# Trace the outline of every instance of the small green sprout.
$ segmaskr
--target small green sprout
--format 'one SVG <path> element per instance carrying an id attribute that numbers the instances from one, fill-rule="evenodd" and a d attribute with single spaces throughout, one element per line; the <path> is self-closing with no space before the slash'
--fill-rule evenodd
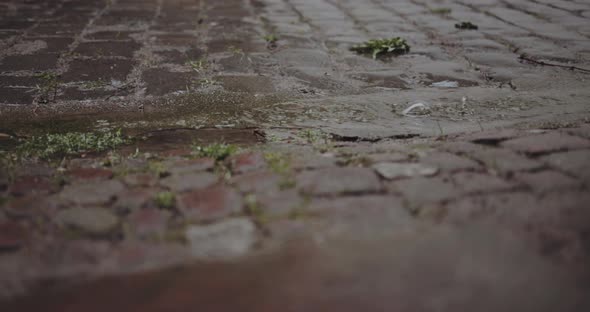
<path id="1" fill-rule="evenodd" d="M 213 79 L 208 78 L 204 78 L 199 80 L 199 83 L 204 86 L 212 86 L 217 84 L 217 81 Z"/>
<path id="2" fill-rule="evenodd" d="M 268 34 L 263 37 L 266 42 L 270 44 L 273 44 L 277 42 L 278 41 L 278 37 L 274 34 Z"/>
<path id="3" fill-rule="evenodd" d="M 296 182 L 292 175 L 293 171 L 291 167 L 291 159 L 286 155 L 279 153 L 270 152 L 264 154 L 265 159 L 269 165 L 270 169 L 281 176 L 281 180 L 279 182 L 279 188 L 282 190 L 289 189 L 295 187 Z"/>
<path id="4" fill-rule="evenodd" d="M 366 42 L 362 44 L 351 47 L 350 50 L 355 52 L 359 54 L 371 54 L 372 58 L 375 59 L 380 56 L 391 55 L 399 55 L 407 53 L 410 51 L 410 47 L 407 43 L 406 40 L 399 37 L 388 39 L 373 39 Z"/>
<path id="5" fill-rule="evenodd" d="M 36 88 L 40 93 L 40 103 L 47 103 L 55 100 L 59 87 L 60 83 L 58 77 L 55 73 L 49 72 L 43 72 L 34 76 L 40 79 L 41 83 L 36 86 Z"/>
<path id="6" fill-rule="evenodd" d="M 236 47 L 232 45 L 228 47 L 228 52 L 230 52 L 234 54 L 240 55 L 244 55 L 244 51 L 240 48 Z"/>
<path id="7" fill-rule="evenodd" d="M 263 209 L 261 208 L 259 203 L 258 200 L 254 194 L 250 194 L 246 196 L 245 196 L 244 200 L 246 208 L 246 212 L 258 223 L 261 224 L 265 224 L 269 222 L 269 217 L 265 214 Z"/>
<path id="8" fill-rule="evenodd" d="M 263 37 L 267 44 L 267 48 L 269 49 L 273 49 L 277 47 L 278 36 L 277 36 L 274 34 L 269 34 Z"/>
<path id="9" fill-rule="evenodd" d="M 155 197 L 155 201 L 158 207 L 165 209 L 170 209 L 174 207 L 175 205 L 175 194 L 171 192 L 159 192 L 161 193 L 157 193 Z"/>
<path id="10" fill-rule="evenodd" d="M 191 147 L 195 153 L 198 157 L 207 157 L 215 159 L 217 161 L 221 161 L 234 154 L 238 151 L 237 146 L 229 144 L 219 143 L 214 143 L 216 144 L 211 144 L 207 146 L 197 146 L 195 145 Z"/>
<path id="11" fill-rule="evenodd" d="M 468 30 L 477 30 L 478 28 L 478 26 L 470 22 L 463 22 L 455 24 L 455 28 L 459 29 Z"/>
<path id="12" fill-rule="evenodd" d="M 323 131 L 316 129 L 303 129 L 297 133 L 297 137 L 298 136 L 302 138 L 309 144 L 315 145 L 316 144 L 328 144 L 331 139 L 332 138 L 330 134 L 324 133 Z"/>
<path id="13" fill-rule="evenodd" d="M 167 170 L 163 163 L 159 161 L 153 161 L 148 163 L 148 171 L 153 173 L 154 174 L 159 177 L 162 177 L 166 175 L 167 174 Z"/>
<path id="14" fill-rule="evenodd" d="M 202 59 L 198 59 L 200 60 L 195 60 L 187 61 L 186 64 L 194 71 L 198 73 L 199 73 L 205 69 L 206 69 L 207 65 L 207 64 L 206 60 Z"/>

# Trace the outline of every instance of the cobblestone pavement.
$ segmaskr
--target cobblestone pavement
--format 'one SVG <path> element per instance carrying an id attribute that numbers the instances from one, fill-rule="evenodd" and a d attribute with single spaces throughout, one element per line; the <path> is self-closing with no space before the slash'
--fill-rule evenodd
<path id="1" fill-rule="evenodd" d="M 77 127 L 87 127 L 101 115 L 125 127 L 186 125 L 191 126 L 266 126 L 291 125 L 320 127 L 341 135 L 372 137 L 417 134 L 432 136 L 442 128 L 447 133 L 471 131 L 528 122 L 569 121 L 587 118 L 589 51 L 588 4 L 583 1 L 460 1 L 392 1 L 374 0 L 352 1 L 315 0 L 215 1 L 179 0 L 155 1 L 5 1 L 1 1 L 0 49 L 0 119 L 4 125 L 39 127 L 38 122 L 51 117 L 51 122 L 87 113 L 93 116 Z M 412 52 L 389 61 L 375 61 L 347 50 L 353 45 L 369 38 L 399 36 L 408 40 Z M 417 102 L 428 104 L 430 113 L 426 118 L 408 118 L 401 114 L 406 107 Z M 478 31 L 456 30 L 454 24 L 462 21 L 472 21 L 480 26 Z M 457 81 L 458 88 L 441 88 L 435 83 Z M 264 38 L 273 33 L 279 41 L 269 45 Z M 542 66 L 534 61 L 567 67 Z"/>
<path id="2" fill-rule="evenodd" d="M 153 137 L 107 153 L 92 153 L 48 161 L 32 160 L 0 167 L 0 309 L 8 311 L 105 311 L 189 311 L 197 307 L 213 311 L 240 310 L 251 311 L 585 311 L 588 303 L 590 244 L 590 140 L 588 71 L 590 67 L 590 4 L 583 0 L 447 1 L 228 0 L 0 1 L 0 146 L 11 137 L 59 130 L 84 131 L 119 127 L 132 136 L 147 133 Z M 349 46 L 374 37 L 406 37 L 412 52 L 389 60 L 375 60 L 349 52 Z M 197 156 L 190 146 L 192 141 L 238 143 L 240 152 L 216 159 Z M 457 30 L 453 25 L 466 20 L 478 24 L 478 31 Z M 413 103 L 422 103 L 428 108 L 410 116 L 401 113 Z M 441 88 L 440 83 L 457 82 L 457 87 Z M 267 42 L 273 33 L 279 41 Z"/>

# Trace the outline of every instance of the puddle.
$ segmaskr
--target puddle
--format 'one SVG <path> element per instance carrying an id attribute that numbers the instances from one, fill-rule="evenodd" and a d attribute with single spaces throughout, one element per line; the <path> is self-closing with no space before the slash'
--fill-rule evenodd
<path id="1" fill-rule="evenodd" d="M 143 152 L 164 152 L 188 146 L 193 144 L 198 145 L 206 145 L 214 143 L 220 143 L 242 145 L 252 145 L 266 142 L 264 132 L 257 128 L 230 128 L 226 129 L 208 128 L 199 129 L 181 128 L 170 129 L 150 131 L 138 134 L 137 137 L 144 138 L 129 146 L 122 148 L 123 152 L 128 149 L 136 148 Z"/>
<path id="2" fill-rule="evenodd" d="M 142 101 L 144 109 L 140 111 L 136 109 L 122 108 L 106 103 L 100 103 L 95 107 L 89 107 L 82 113 L 78 113 L 71 108 L 40 108 L 37 114 L 25 113 L 15 113 L 5 118 L 0 113 L 0 124 L 3 128 L 15 132 L 20 136 L 28 136 L 49 133 L 82 132 L 96 131 L 102 128 L 96 121 L 103 121 L 109 124 L 110 129 L 120 128 L 126 133 L 147 131 L 162 129 L 183 127 L 188 128 L 201 128 L 223 126 L 238 128 L 259 127 L 272 121 L 272 108 L 283 102 L 283 97 L 276 95 L 263 95 L 259 96 L 243 93 L 225 93 L 216 92 L 203 94 L 193 93 Z"/>

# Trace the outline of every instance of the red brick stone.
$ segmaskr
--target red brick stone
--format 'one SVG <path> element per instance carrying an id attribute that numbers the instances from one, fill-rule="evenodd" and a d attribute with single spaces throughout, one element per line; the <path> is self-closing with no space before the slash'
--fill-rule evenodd
<path id="1" fill-rule="evenodd" d="M 517 171 L 523 171 L 535 169 L 542 167 L 542 164 L 534 160 L 518 154 L 511 150 L 502 148 L 496 148 L 465 142 L 453 142 L 442 146 L 442 149 L 450 152 L 456 154 L 476 160 L 482 163 L 489 169 L 505 175 Z"/>
<path id="2" fill-rule="evenodd" d="M 445 201 L 461 196 L 464 193 L 462 188 L 454 184 L 450 177 L 434 177 L 430 178 L 422 177 L 411 178 L 392 182 L 386 186 L 390 191 L 401 194 L 408 202 L 410 208 L 414 209 L 424 204 Z"/>
<path id="3" fill-rule="evenodd" d="M 294 189 L 288 189 L 290 190 L 279 191 L 261 194 L 256 196 L 256 201 L 262 210 L 264 215 L 272 217 L 275 216 L 285 216 L 304 205 L 304 198 Z"/>
<path id="4" fill-rule="evenodd" d="M 444 209 L 439 213 L 430 212 L 431 215 L 438 214 L 447 222 L 455 224 L 465 224 L 476 221 L 487 220 L 492 220 L 497 223 L 508 225 L 515 225 L 520 226 L 529 218 L 532 210 L 536 209 L 539 204 L 539 200 L 534 195 L 526 193 L 489 194 L 459 198 L 461 199 L 449 203 L 444 207 L 437 209 Z"/>
<path id="5" fill-rule="evenodd" d="M 583 179 L 586 183 L 590 183 L 590 150 L 580 150 L 576 151 L 572 151 L 552 154 L 542 157 L 541 160 L 554 168 L 568 173 L 573 176 Z"/>
<path id="6" fill-rule="evenodd" d="M 199 158 L 197 159 L 185 160 L 177 161 L 169 165 L 167 171 L 172 174 L 181 174 L 193 172 L 212 170 L 215 165 L 215 160 L 211 158 Z"/>
<path id="7" fill-rule="evenodd" d="M 202 172 L 190 173 L 173 175 L 161 180 L 161 184 L 169 189 L 174 192 L 184 192 L 197 189 L 202 189 L 210 186 L 218 182 L 219 178 L 215 174 L 208 172 Z"/>
<path id="8" fill-rule="evenodd" d="M 479 144 L 494 145 L 502 141 L 514 138 L 520 135 L 521 131 L 514 129 L 500 129 L 496 130 L 488 130 L 475 133 L 469 134 L 462 138 Z"/>
<path id="9" fill-rule="evenodd" d="M 142 188 L 140 189 L 126 190 L 119 194 L 115 203 L 114 202 L 114 207 L 120 212 L 126 213 L 131 211 L 135 211 L 145 207 L 149 205 L 153 200 L 154 195 L 158 193 L 158 189 L 152 188 Z"/>
<path id="10" fill-rule="evenodd" d="M 139 209 L 132 213 L 129 217 L 129 222 L 134 231 L 134 233 L 140 237 L 147 237 L 154 236 L 159 237 L 164 234 L 167 228 L 167 223 L 170 216 L 170 212 L 162 210 L 155 208 L 147 208 L 143 209 Z"/>
<path id="11" fill-rule="evenodd" d="M 515 179 L 524 183 L 537 192 L 542 193 L 560 191 L 567 189 L 575 189 L 581 187 L 581 182 L 578 181 L 557 171 L 551 171 L 545 170 L 546 171 L 516 174 Z"/>
<path id="12" fill-rule="evenodd" d="M 136 174 L 129 174 L 127 175 L 123 178 L 123 182 L 129 186 L 134 186 L 132 187 L 138 186 L 147 187 L 156 185 L 158 181 L 157 177 L 152 174 L 144 173 L 138 173 Z"/>
<path id="13" fill-rule="evenodd" d="M 37 196 L 31 196 L 27 197 L 21 197 L 13 199 L 7 202 L 3 207 L 5 212 L 7 216 L 14 218 L 30 218 L 39 215 L 40 210 L 42 210 L 43 206 L 43 202 L 41 198 Z"/>
<path id="14" fill-rule="evenodd" d="M 9 186 L 8 191 L 11 195 L 16 196 L 20 196 L 36 194 L 43 195 L 49 194 L 54 192 L 58 190 L 58 187 L 50 180 L 48 178 L 36 176 L 24 176 L 17 179 L 13 184 Z"/>
<path id="15" fill-rule="evenodd" d="M 532 136 L 522 137 L 510 140 L 501 143 L 502 146 L 510 148 L 516 151 L 531 154 L 539 154 L 585 148 L 590 148 L 590 141 L 579 137 L 573 136 L 558 132 L 548 132 L 550 133 Z"/>
<path id="16" fill-rule="evenodd" d="M 168 242 L 165 244 L 156 244 L 143 241 L 130 240 L 122 243 L 112 250 L 110 257 L 114 262 L 114 269 L 121 272 L 133 272 L 144 271 L 148 269 L 155 269 L 170 265 L 179 264 L 188 259 L 189 255 L 186 248 L 182 245 Z"/>
<path id="17" fill-rule="evenodd" d="M 262 152 L 251 152 L 249 153 L 243 153 L 230 158 L 229 161 L 231 165 L 232 171 L 235 173 L 243 173 L 260 169 L 266 167 L 266 161 Z"/>
<path id="18" fill-rule="evenodd" d="M 178 197 L 178 208 L 187 219 L 193 221 L 210 221 L 222 218 L 238 212 L 242 209 L 242 199 L 238 192 L 224 185 L 216 185 L 211 187 L 184 194 Z"/>
<path id="19" fill-rule="evenodd" d="M 590 124 L 585 124 L 578 127 L 577 128 L 565 129 L 564 131 L 570 134 L 588 139 L 590 139 Z"/>
<path id="20" fill-rule="evenodd" d="M 311 171 L 306 171 L 298 175 L 296 179 L 297 186 L 302 192 L 313 195 L 332 195 L 358 193 L 373 193 L 381 191 L 383 189 L 378 177 L 372 169 L 364 168 L 327 168 Z"/>
<path id="21" fill-rule="evenodd" d="M 113 178 L 113 172 L 110 170 L 98 168 L 78 168 L 69 171 L 68 176 L 76 180 L 105 180 Z"/>
<path id="22" fill-rule="evenodd" d="M 231 179 L 231 184 L 235 185 L 240 192 L 247 193 L 254 193 L 258 194 L 269 193 L 273 193 L 279 191 L 280 185 L 282 178 L 281 176 L 275 173 L 267 171 L 255 171 L 236 176 Z"/>
<path id="23" fill-rule="evenodd" d="M 94 181 L 66 186 L 59 195 L 62 200 L 79 205 L 100 205 L 105 204 L 113 200 L 120 193 L 125 190 L 124 184 L 117 180 L 106 180 L 102 181 Z"/>
<path id="24" fill-rule="evenodd" d="M 425 156 L 420 159 L 420 163 L 422 163 L 434 166 L 438 168 L 442 171 L 472 170 L 477 169 L 481 167 L 478 163 L 470 159 L 465 157 L 461 157 L 450 153 L 442 152 L 435 152 Z"/>
<path id="25" fill-rule="evenodd" d="M 22 227 L 18 223 L 7 221 L 0 221 L 0 252 L 7 251 L 12 251 L 18 249 L 25 243 L 26 239 L 26 233 Z"/>
<path id="26" fill-rule="evenodd" d="M 496 176 L 487 174 L 467 172 L 460 172 L 452 176 L 453 182 L 466 194 L 493 192 L 513 190 L 518 188 L 520 184 L 506 181 Z"/>
<path id="27" fill-rule="evenodd" d="M 541 168 L 543 164 L 535 160 L 518 154 L 508 149 L 494 148 L 487 148 L 472 153 L 469 155 L 483 163 L 489 169 L 504 175 L 507 175 L 514 172 L 531 170 Z"/>
<path id="28" fill-rule="evenodd" d="M 321 228 L 331 235 L 352 235 L 358 238 L 366 235 L 372 239 L 380 235 L 390 235 L 394 233 L 398 233 L 405 232 L 415 226 L 412 216 L 406 208 L 401 197 L 389 195 L 369 195 L 367 196 L 348 196 L 332 198 L 326 198 L 314 200 L 302 210 L 314 217 L 314 220 L 319 223 Z"/>

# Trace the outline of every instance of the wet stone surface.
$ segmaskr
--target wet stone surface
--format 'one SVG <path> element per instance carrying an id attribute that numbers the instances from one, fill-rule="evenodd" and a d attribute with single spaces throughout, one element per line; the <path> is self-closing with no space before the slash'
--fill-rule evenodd
<path id="1" fill-rule="evenodd" d="M 465 1 L 203 0 L 57 0 L 0 1 L 0 311 L 283 311 L 589 311 L 589 248 L 590 134 L 588 121 L 589 5 L 583 1 Z M 47 160 L 11 158 L 14 145 L 41 134 L 71 132 L 109 132 L 120 128 L 133 140 L 113 150 L 60 155 Z M 368 39 L 399 36 L 411 46 L 409 54 L 373 59 L 348 50 Z M 454 24 L 471 21 L 478 30 L 456 29 Z"/>
<path id="2" fill-rule="evenodd" d="M 137 278 L 126 274 L 184 264 L 197 271 L 200 265 L 189 265 L 194 260 L 219 265 L 229 260 L 236 265 L 264 265 L 267 256 L 274 257 L 286 252 L 306 266 L 311 264 L 306 248 L 288 247 L 303 244 L 322 254 L 331 250 L 350 250 L 352 241 L 372 244 L 385 239 L 384 244 L 407 243 L 425 258 L 432 259 L 432 247 L 415 247 L 421 236 L 441 228 L 462 233 L 479 221 L 489 230 L 469 244 L 454 236 L 439 255 L 457 254 L 473 249 L 473 244 L 489 246 L 506 232 L 513 236 L 509 241 L 524 245 L 514 250 L 488 254 L 482 265 L 487 268 L 512 264 L 522 250 L 527 250 L 527 261 L 546 262 L 564 274 L 585 280 L 584 269 L 590 255 L 582 246 L 586 245 L 588 186 L 586 162 L 588 149 L 579 144 L 571 150 L 532 154 L 499 145 L 492 147 L 469 143 L 474 134 L 458 135 L 441 142 L 435 139 L 396 139 L 374 143 L 310 142 L 295 131 L 284 140 L 292 140 L 289 148 L 282 144 L 244 146 L 225 159 L 202 158 L 190 153 L 171 156 L 166 152 L 122 155 L 115 159 L 112 154 L 60 161 L 65 168 L 51 169 L 56 164 L 28 163 L 7 170 L 6 187 L 0 191 L 0 269 L 4 270 L 2 283 L 18 283 L 25 294 L 35 294 L 35 289 L 51 292 L 64 288 L 41 284 L 40 276 L 84 281 L 86 277 L 99 277 L 108 272 L 127 282 Z M 519 159 L 507 174 L 487 158 L 482 150 Z M 361 286 L 371 270 L 356 266 L 348 272 Z M 364 288 L 337 283 L 321 291 L 328 293 L 340 289 L 356 293 Z M 29 304 L 10 301 L 15 292 L 0 288 L 0 305 Z M 452 267 L 442 266 L 441 274 L 470 272 L 466 263 Z M 18 261 L 41 275 L 26 275 L 9 261 Z M 36 192 L 15 192 L 27 181 L 38 187 Z M 385 261 L 381 253 L 373 251 L 364 255 L 370 261 Z M 59 310 L 66 297 L 56 294 L 50 306 Z M 562 286 L 575 292 L 584 290 L 579 283 L 564 282 Z M 391 262 L 381 274 L 407 270 Z M 325 165 L 300 166 L 311 159 L 330 160 Z M 331 274 L 335 268 L 320 266 L 313 275 Z M 488 287 L 503 285 L 508 279 L 482 282 Z M 286 272 L 288 264 L 280 260 L 276 272 Z M 540 290 L 551 289 L 552 282 L 539 282 Z M 411 279 L 418 284 L 424 282 L 424 274 Z M 52 189 L 45 191 L 41 182 L 51 182 Z M 531 138 L 527 132 L 509 139 Z M 176 281 L 168 287 L 187 289 Z M 462 294 L 472 288 L 458 287 L 457 291 Z M 539 269 L 535 276 L 546 274 L 548 269 Z M 201 275 L 201 279 L 210 282 L 216 279 Z M 546 135 L 563 130 L 545 130 Z M 288 279 L 297 283 L 301 275 Z M 199 302 L 189 301 L 191 305 L 200 306 Z M 396 249 L 399 255 L 410 255 Z M 519 165 L 528 162 L 536 166 Z"/>

